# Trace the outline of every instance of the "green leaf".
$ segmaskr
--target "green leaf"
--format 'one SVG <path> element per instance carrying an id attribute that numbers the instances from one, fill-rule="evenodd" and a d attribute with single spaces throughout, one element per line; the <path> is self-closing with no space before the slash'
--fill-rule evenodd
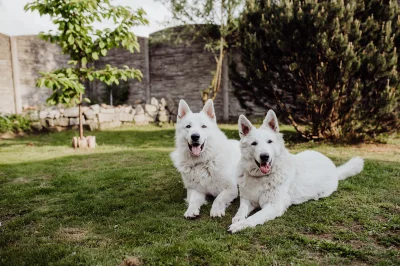
<path id="1" fill-rule="evenodd" d="M 102 41 L 100 41 L 99 45 L 102 50 L 105 46 L 104 42 Z"/>
<path id="2" fill-rule="evenodd" d="M 95 60 L 98 60 L 99 59 L 98 54 L 97 52 L 93 52 L 92 54 L 92 58 Z"/>
<path id="3" fill-rule="evenodd" d="M 87 98 L 83 98 L 83 102 L 84 101 L 88 103 L 91 103 L 90 99 Z"/>
<path id="4" fill-rule="evenodd" d="M 106 49 L 102 49 L 101 52 L 102 56 L 106 56 L 107 52 L 107 50 Z"/>
<path id="5" fill-rule="evenodd" d="M 82 66 L 86 66 L 87 62 L 87 58 L 85 57 L 83 57 L 81 63 L 82 61 Z"/>
<path id="6" fill-rule="evenodd" d="M 68 38 L 68 42 L 71 46 L 73 44 L 75 39 L 74 38 L 72 34 L 71 35 L 70 34 Z"/>

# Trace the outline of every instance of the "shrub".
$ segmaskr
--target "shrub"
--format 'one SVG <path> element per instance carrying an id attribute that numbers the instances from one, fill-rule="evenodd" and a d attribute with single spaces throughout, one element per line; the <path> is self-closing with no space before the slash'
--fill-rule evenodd
<path id="1" fill-rule="evenodd" d="M 284 0 L 275 2 L 258 0 L 248 1 L 246 10 L 241 17 L 238 35 L 240 46 L 240 62 L 243 68 L 241 74 L 237 67 L 233 64 L 235 93 L 245 107 L 247 101 L 252 101 L 257 105 L 270 108 L 272 102 L 276 103 L 278 111 L 282 113 L 303 137 L 310 139 L 352 140 L 375 136 L 384 132 L 394 132 L 399 126 L 399 64 L 397 50 L 400 43 L 400 15 L 397 2 L 393 0 L 369 0 L 363 1 L 347 0 L 317 1 L 313 0 L 295 1 Z"/>
<path id="2" fill-rule="evenodd" d="M 30 121 L 24 117 L 20 115 L 0 115 L 0 133 L 11 132 L 11 131 L 16 133 L 21 132 L 30 132 L 31 130 Z"/>

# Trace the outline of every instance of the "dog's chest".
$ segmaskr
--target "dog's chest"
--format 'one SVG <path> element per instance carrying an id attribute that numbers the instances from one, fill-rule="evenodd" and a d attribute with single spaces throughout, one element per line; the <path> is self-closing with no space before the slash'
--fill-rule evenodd
<path id="1" fill-rule="evenodd" d="M 276 188 L 277 184 L 271 180 L 267 178 L 263 177 L 251 177 L 242 175 L 244 176 L 240 177 L 238 181 L 239 186 L 240 196 L 252 202 L 254 205 L 259 206 L 263 204 L 263 202 L 260 202 L 261 196 L 265 197 L 268 194 L 273 192 Z"/>
<path id="2" fill-rule="evenodd" d="M 181 173 L 182 173 L 182 177 L 186 188 L 190 188 L 195 189 L 204 193 L 211 194 L 217 194 L 220 189 L 218 185 L 218 178 L 215 173 L 212 163 L 208 162 L 203 162 L 201 163 L 186 165 Z"/>

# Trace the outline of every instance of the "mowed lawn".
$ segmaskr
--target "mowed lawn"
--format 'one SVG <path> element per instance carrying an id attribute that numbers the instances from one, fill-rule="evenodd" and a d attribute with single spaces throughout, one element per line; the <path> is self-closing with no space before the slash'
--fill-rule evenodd
<path id="1" fill-rule="evenodd" d="M 328 198 L 290 207 L 284 215 L 261 226 L 232 235 L 226 231 L 238 207 L 238 199 L 228 208 L 226 216 L 221 219 L 210 219 L 209 214 L 211 203 L 202 208 L 200 218 L 195 220 L 185 220 L 183 214 L 186 208 L 183 184 L 169 157 L 174 145 L 174 128 L 126 127 L 116 130 L 91 133 L 97 136 L 98 147 L 94 150 L 73 150 L 70 146 L 70 140 L 77 132 L 71 131 L 31 136 L 10 140 L 0 140 L 0 265 L 120 265 L 126 258 L 137 258 L 145 265 L 287 265 L 291 263 L 304 265 L 355 264 L 400 265 L 400 142 L 398 138 L 388 139 L 388 144 L 334 145 L 319 143 L 298 143 L 287 141 L 288 148 L 294 153 L 308 148 L 322 152 L 339 164 L 358 154 L 366 160 L 364 171 L 359 175 L 341 182 L 338 191 Z M 237 126 L 221 126 L 230 138 L 238 138 Z M 291 133 L 286 126 L 283 131 L 290 139 Z"/>

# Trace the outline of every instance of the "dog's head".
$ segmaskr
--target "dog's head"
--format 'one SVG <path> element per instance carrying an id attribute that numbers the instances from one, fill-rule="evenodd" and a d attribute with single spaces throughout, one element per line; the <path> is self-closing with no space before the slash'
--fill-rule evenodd
<path id="1" fill-rule="evenodd" d="M 208 100 L 204 106 L 201 112 L 197 113 L 193 113 L 190 109 L 188 105 L 184 100 L 180 100 L 179 104 L 177 121 L 176 128 L 176 139 L 177 145 L 185 145 L 192 156 L 199 157 L 204 150 L 207 144 L 207 140 L 211 135 L 212 129 L 218 126 L 216 124 L 216 119 L 215 112 L 212 100 Z"/>
<path id="2" fill-rule="evenodd" d="M 261 127 L 257 129 L 251 123 L 244 115 L 241 115 L 238 122 L 242 156 L 246 161 L 247 159 L 249 165 L 251 165 L 251 169 L 248 169 L 251 174 L 259 175 L 261 171 L 261 175 L 269 175 L 272 170 L 272 166 L 276 157 L 279 156 L 284 146 L 282 135 L 279 132 L 278 120 L 273 110 L 269 110 L 265 118 Z"/>

